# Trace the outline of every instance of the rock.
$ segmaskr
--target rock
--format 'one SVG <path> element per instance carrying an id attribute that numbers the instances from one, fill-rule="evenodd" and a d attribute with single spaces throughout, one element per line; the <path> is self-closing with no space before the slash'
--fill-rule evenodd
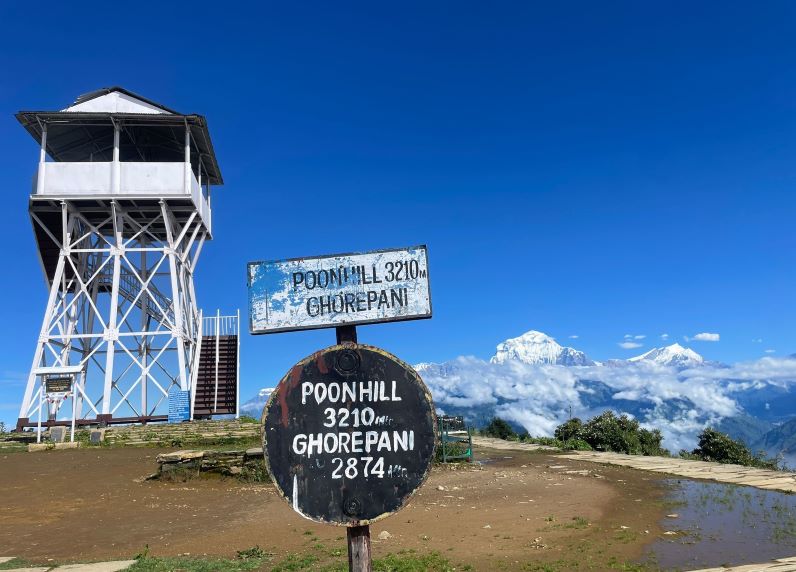
<path id="1" fill-rule="evenodd" d="M 53 442 L 57 443 L 61 443 L 65 441 L 67 428 L 63 426 L 55 426 L 50 429 L 50 438 Z"/>
<path id="2" fill-rule="evenodd" d="M 680 514 L 674 513 L 670 514 L 667 514 L 666 517 L 669 518 L 678 518 Z"/>
<path id="3" fill-rule="evenodd" d="M 677 532 L 675 531 L 666 531 L 662 534 L 667 535 L 677 535 Z"/>
<path id="4" fill-rule="evenodd" d="M 54 444 L 50 443 L 32 443 L 28 445 L 28 452 L 35 452 L 49 450 L 54 448 Z"/>
<path id="5" fill-rule="evenodd" d="M 92 445 L 98 445 L 102 443 L 105 439 L 105 435 L 106 429 L 102 428 L 98 429 L 91 429 L 90 434 L 89 440 Z"/>
<path id="6" fill-rule="evenodd" d="M 445 491 L 446 489 L 445 487 L 440 485 L 441 486 L 437 486 L 437 490 L 440 491 Z"/>
<path id="7" fill-rule="evenodd" d="M 80 442 L 76 441 L 74 442 L 65 442 L 55 443 L 55 449 L 67 449 L 80 448 L 81 444 Z"/>
<path id="8" fill-rule="evenodd" d="M 391 535 L 388 531 L 384 530 L 385 531 L 381 531 L 378 535 L 378 539 L 381 540 L 386 540 L 392 537 L 394 535 Z"/>
<path id="9" fill-rule="evenodd" d="M 481 528 L 486 529 L 490 529 L 492 528 L 491 525 L 487 524 Z"/>

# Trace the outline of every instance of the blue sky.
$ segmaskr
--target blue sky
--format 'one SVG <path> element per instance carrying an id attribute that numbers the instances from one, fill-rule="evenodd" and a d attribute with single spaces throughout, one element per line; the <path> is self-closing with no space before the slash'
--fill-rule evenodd
<path id="1" fill-rule="evenodd" d="M 205 247 L 196 280 L 200 304 L 208 311 L 246 309 L 246 261 L 428 244 L 435 316 L 429 321 L 361 327 L 360 341 L 383 346 L 409 362 L 446 360 L 459 355 L 490 356 L 499 341 L 538 328 L 598 359 L 633 356 L 658 344 L 705 332 L 721 334 L 719 342 L 688 342 L 707 358 L 730 362 L 796 352 L 796 238 L 794 231 L 796 144 L 795 8 L 790 3 L 465 3 L 261 3 L 248 9 L 163 3 L 152 16 L 131 16 L 125 4 L 46 2 L 33 25 L 29 6 L 3 2 L 0 13 L 0 160 L 5 186 L 0 239 L 6 247 L 6 278 L 0 305 L 5 324 L 0 353 L 0 418 L 13 419 L 36 340 L 46 296 L 26 208 L 38 147 L 12 117 L 20 109 L 63 109 L 78 95 L 102 86 L 121 85 L 175 109 L 207 116 L 226 184 L 214 194 L 214 241 Z M 328 330 L 244 338 L 242 354 L 243 397 L 275 383 L 293 362 L 335 340 Z M 620 348 L 627 334 L 640 337 L 636 349 Z"/>

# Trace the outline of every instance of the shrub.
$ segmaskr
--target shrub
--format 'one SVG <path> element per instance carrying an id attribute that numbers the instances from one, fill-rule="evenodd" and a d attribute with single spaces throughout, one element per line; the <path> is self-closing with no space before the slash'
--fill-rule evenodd
<path id="1" fill-rule="evenodd" d="M 618 417 L 609 410 L 589 420 L 583 427 L 583 439 L 591 445 L 594 449 L 632 454 L 639 454 L 641 450 L 641 445 L 638 433 L 639 426 L 638 421 L 629 418 L 625 415 Z"/>
<path id="2" fill-rule="evenodd" d="M 767 459 L 762 453 L 754 454 L 741 442 L 734 440 L 726 434 L 707 427 L 699 435 L 698 447 L 690 453 L 701 460 L 771 469 L 777 469 L 777 461 L 773 459 Z"/>
<path id="3" fill-rule="evenodd" d="M 561 448 L 568 450 L 588 451 L 592 450 L 591 445 L 587 442 L 581 439 L 570 439 L 561 443 Z"/>
<path id="4" fill-rule="evenodd" d="M 584 423 L 578 418 L 573 418 L 558 426 L 555 431 L 555 437 L 562 448 L 582 450 L 594 449 L 631 454 L 654 455 L 668 455 L 668 451 L 661 447 L 662 435 L 658 429 L 650 430 L 641 428 L 638 421 L 625 415 L 616 416 L 612 411 L 608 410 Z"/>
<path id="5" fill-rule="evenodd" d="M 661 446 L 663 437 L 659 429 L 648 430 L 643 428 L 639 429 L 639 436 L 641 447 L 641 455 L 662 456 L 669 456 L 669 451 Z"/>
<path id="6" fill-rule="evenodd" d="M 583 439 L 583 423 L 579 418 L 575 417 L 570 419 L 557 427 L 554 433 L 555 438 L 561 441 L 568 441 L 572 439 Z"/>
<path id="7" fill-rule="evenodd" d="M 488 436 L 506 440 L 511 439 L 517 440 L 517 435 L 509 423 L 498 417 L 493 417 L 487 426 L 482 430 L 482 434 Z"/>

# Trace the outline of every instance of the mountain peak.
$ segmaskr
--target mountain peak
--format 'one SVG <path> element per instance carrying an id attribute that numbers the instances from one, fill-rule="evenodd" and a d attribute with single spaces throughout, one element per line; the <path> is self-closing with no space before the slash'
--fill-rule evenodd
<path id="1" fill-rule="evenodd" d="M 555 341 L 555 339 L 540 331 L 531 330 L 518 337 L 509 339 L 497 345 L 496 352 L 489 362 L 500 364 L 511 360 L 518 361 L 528 364 L 581 365 L 594 365 L 593 361 L 588 358 L 584 353 L 569 347 L 563 347 Z"/>
<path id="2" fill-rule="evenodd" d="M 660 348 L 654 348 L 645 353 L 627 360 L 629 362 L 650 361 L 662 365 L 684 367 L 688 367 L 700 365 L 704 364 L 704 358 L 700 355 L 689 348 L 684 347 L 676 342 L 670 345 Z"/>

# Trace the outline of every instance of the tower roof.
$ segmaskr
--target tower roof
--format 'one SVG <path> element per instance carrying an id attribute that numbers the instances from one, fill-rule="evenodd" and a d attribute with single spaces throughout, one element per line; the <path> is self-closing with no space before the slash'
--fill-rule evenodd
<path id="1" fill-rule="evenodd" d="M 79 96 L 72 105 L 64 110 L 72 112 L 81 111 L 103 111 L 117 113 L 129 108 L 129 112 L 148 113 L 167 113 L 179 115 L 179 113 L 156 102 L 118 86 L 97 89 Z"/>
<path id="2" fill-rule="evenodd" d="M 186 126 L 190 130 L 192 145 L 192 161 L 201 162 L 210 185 L 222 185 L 223 181 L 212 144 L 206 119 L 200 114 L 182 114 L 120 87 L 108 87 L 80 95 L 72 105 L 61 111 L 22 111 L 16 114 L 16 118 L 37 142 L 41 142 L 43 126 L 48 125 L 46 145 L 48 154 L 56 161 L 110 160 L 113 146 L 113 131 L 108 129 L 115 124 L 120 126 L 127 141 L 149 161 L 179 161 L 184 151 L 184 130 Z"/>

